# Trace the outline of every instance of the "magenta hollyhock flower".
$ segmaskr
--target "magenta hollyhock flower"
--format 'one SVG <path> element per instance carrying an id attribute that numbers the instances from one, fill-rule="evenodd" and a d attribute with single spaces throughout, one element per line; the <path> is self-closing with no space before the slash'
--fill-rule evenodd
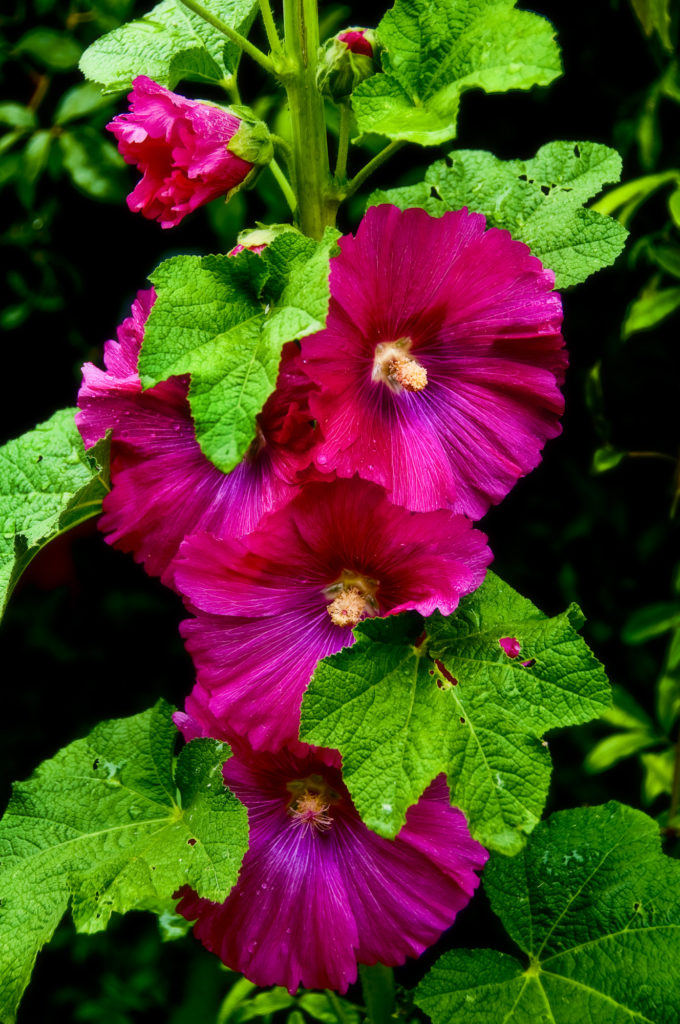
<path id="1" fill-rule="evenodd" d="M 295 478 L 311 461 L 312 430 L 306 395 L 308 383 L 295 368 L 296 345 L 285 345 L 277 387 L 258 416 L 257 435 L 243 461 L 229 474 L 222 473 L 203 455 L 197 442 L 187 397 L 189 377 L 175 377 L 142 392 L 137 366 L 146 321 L 156 295 L 152 289 L 138 293 L 129 316 L 117 330 L 117 341 L 107 341 L 104 352 L 105 371 L 85 363 L 76 421 L 87 448 L 112 430 L 111 492 L 105 497 L 100 527 L 110 543 L 133 554 L 151 575 L 160 575 L 165 583 L 172 585 L 170 564 L 185 536 L 203 528 L 217 535 L 239 536 L 254 529 L 264 513 L 285 504 L 300 489 Z"/>
<path id="2" fill-rule="evenodd" d="M 445 615 L 454 611 L 461 596 L 480 586 L 491 558 L 484 533 L 473 530 L 469 520 L 445 510 L 413 514 L 389 502 L 382 487 L 357 479 L 307 484 L 289 504 L 263 518 L 256 530 L 238 540 L 201 533 L 186 540 L 174 565 L 174 583 L 196 616 L 180 627 L 197 669 L 197 681 L 186 709 L 214 735 L 215 723 L 221 723 L 221 738 L 245 734 L 256 748 L 276 749 L 297 737 L 301 699 L 318 660 L 354 642 L 352 627 L 367 616 L 394 614 L 412 608 L 428 616 L 438 607 Z"/>
<path id="3" fill-rule="evenodd" d="M 301 341 L 304 370 L 320 389 L 309 401 L 324 436 L 315 456 L 319 468 L 347 478 L 355 473 L 385 486 L 395 502 L 418 512 L 447 507 L 476 519 L 510 490 L 516 480 L 538 464 L 543 443 L 559 433 L 563 399 L 559 389 L 567 362 L 560 330 L 562 314 L 560 296 L 552 291 L 555 276 L 505 231 L 485 228 L 485 218 L 464 209 L 435 218 L 417 208 L 403 211 L 388 205 L 369 208 L 354 237 L 349 235 L 340 240 L 341 253 L 331 259 L 329 316 L 324 330 Z"/>
<path id="4" fill-rule="evenodd" d="M 344 991 L 357 978 L 357 963 L 397 965 L 419 955 L 441 935 L 473 895 L 488 854 L 470 835 L 463 813 L 450 805 L 448 789 L 443 774 L 433 781 L 415 806 L 408 810 L 405 824 L 394 841 L 387 840 L 370 831 L 359 818 L 339 770 L 339 755 L 310 748 L 300 756 L 284 750 L 274 754 L 255 754 L 241 744 L 223 768 L 226 783 L 248 809 L 250 841 L 237 884 L 223 905 L 212 903 L 184 888 L 178 910 L 189 920 L 198 919 L 193 933 L 227 965 L 261 986 L 285 985 L 292 994 L 300 986 Z"/>
<path id="5" fill-rule="evenodd" d="M 159 221 L 163 228 L 175 227 L 186 214 L 220 196 L 226 196 L 245 181 L 258 159 L 246 159 L 233 140 L 244 124 L 243 119 L 233 112 L 208 103 L 186 99 L 144 76 L 138 76 L 133 82 L 129 112 L 115 117 L 107 127 L 117 137 L 119 149 L 126 162 L 137 166 L 143 176 L 127 200 L 130 210 Z M 270 158 L 272 148 L 258 122 L 256 134 L 263 147 L 263 162 Z"/>

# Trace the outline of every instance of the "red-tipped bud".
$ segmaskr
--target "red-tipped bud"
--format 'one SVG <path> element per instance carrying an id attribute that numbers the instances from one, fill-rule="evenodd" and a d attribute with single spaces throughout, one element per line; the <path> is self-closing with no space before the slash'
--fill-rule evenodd
<path id="1" fill-rule="evenodd" d="M 317 81 L 320 91 L 337 103 L 344 102 L 358 84 L 379 70 L 378 49 L 375 32 L 369 29 L 354 27 L 342 31 L 326 42 L 321 51 Z"/>

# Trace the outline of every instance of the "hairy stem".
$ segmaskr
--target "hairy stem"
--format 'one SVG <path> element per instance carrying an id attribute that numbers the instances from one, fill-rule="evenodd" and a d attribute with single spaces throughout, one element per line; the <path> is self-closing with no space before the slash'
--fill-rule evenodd
<path id="1" fill-rule="evenodd" d="M 340 104 L 340 119 L 338 149 L 335 171 L 335 176 L 336 180 L 339 184 L 343 184 L 346 180 L 347 176 L 347 164 L 351 115 L 351 111 L 349 102 Z"/>
<path id="2" fill-rule="evenodd" d="M 277 30 L 269 0 L 259 0 L 260 11 L 265 29 L 270 48 L 274 53 L 278 53 L 282 52 L 282 44 Z"/>
<path id="3" fill-rule="evenodd" d="M 221 19 L 214 15 L 195 0 L 179 0 L 183 5 L 221 32 L 245 53 L 262 66 L 270 74 L 275 74 L 274 65 L 270 59 L 247 39 L 228 25 Z"/>
<path id="4" fill-rule="evenodd" d="M 286 176 L 275 159 L 272 159 L 268 165 L 273 175 L 280 187 L 284 195 L 292 213 L 295 213 L 297 205 L 296 196 Z"/>

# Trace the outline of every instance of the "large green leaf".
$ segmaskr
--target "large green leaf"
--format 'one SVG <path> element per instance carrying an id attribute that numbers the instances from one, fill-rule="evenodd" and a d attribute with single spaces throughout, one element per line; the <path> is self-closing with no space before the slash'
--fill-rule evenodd
<path id="1" fill-rule="evenodd" d="M 32 431 L 8 443 L 0 449 L 0 614 L 4 609 L 7 601 L 22 572 L 41 548 L 58 535 L 99 513 L 103 498 L 108 490 L 108 444 L 102 441 L 86 453 L 74 420 L 75 409 L 65 409 Z"/>
<path id="2" fill-rule="evenodd" d="M 401 207 L 422 206 L 434 217 L 463 207 L 484 214 L 489 225 L 509 230 L 513 237 L 527 244 L 543 264 L 555 270 L 557 288 L 582 282 L 592 273 L 614 262 L 624 245 L 628 232 L 618 221 L 582 206 L 608 183 L 618 181 L 621 173 L 621 159 L 615 150 L 598 143 L 558 141 L 542 146 L 533 159 L 502 161 L 487 151 L 462 150 L 453 152 L 444 160 L 434 163 L 427 171 L 423 182 L 409 187 L 373 193 L 370 204 L 389 202 Z"/>
<path id="3" fill-rule="evenodd" d="M 552 26 L 544 19 L 529 12 L 515 10 L 515 0 L 399 0 L 384 17 L 377 28 L 385 74 L 375 75 L 359 85 L 351 97 L 360 131 L 425 145 L 437 145 L 454 138 L 461 93 L 474 87 L 495 93 L 548 84 L 561 73 L 561 64 Z"/>
<path id="4" fill-rule="evenodd" d="M 115 92 L 128 88 L 137 75 L 144 75 L 171 89 L 181 80 L 188 77 L 218 81 L 232 73 L 238 63 L 240 52 L 221 32 L 192 12 L 178 0 L 162 0 L 147 15 L 117 28 L 98 39 L 86 50 L 80 61 L 80 69 L 86 77 L 101 84 L 105 92 Z M 257 10 L 257 0 L 205 0 L 206 9 L 239 32 L 247 35 Z"/>
<path id="5" fill-rule="evenodd" d="M 0 1020 L 12 1021 L 40 948 L 47 942 L 70 904 L 77 930 L 90 933 L 105 929 L 111 914 L 140 908 L 162 913 L 172 906 L 173 893 L 186 883 L 208 899 L 223 901 L 236 880 L 248 838 L 247 811 L 223 785 L 221 770 L 230 748 L 214 740 L 196 740 L 183 748 L 173 774 L 173 750 L 177 734 L 171 719 L 172 708 L 160 701 L 154 709 L 132 717 L 100 724 L 87 738 L 74 742 L 39 767 L 30 780 L 15 785 L 7 811 L 0 825 Z"/>
<path id="6" fill-rule="evenodd" d="M 662 855 L 656 822 L 637 810 L 612 802 L 600 807 L 562 811 L 539 825 L 521 854 L 513 860 L 492 855 L 483 880 L 493 908 L 527 960 L 489 949 L 451 951 L 438 961 L 416 990 L 416 1003 L 438 1024 L 642 1024 L 676 1024 L 680 1013 L 680 863 Z"/>
<path id="7" fill-rule="evenodd" d="M 604 671 L 574 628 L 582 622 L 575 607 L 550 619 L 490 572 L 481 588 L 463 600 L 455 614 L 445 618 L 437 613 L 425 622 L 426 639 L 421 643 L 422 621 L 416 614 L 364 622 L 355 629 L 356 644 L 320 662 L 303 700 L 300 736 L 307 742 L 339 749 L 343 759 L 343 775 L 357 808 L 370 828 L 392 838 L 404 823 L 406 811 L 440 771 L 448 774 L 454 804 L 464 809 L 473 834 L 486 846 L 515 854 L 539 820 L 548 789 L 552 761 L 542 734 L 548 729 L 586 721 L 601 714 L 611 699 Z M 512 658 L 501 645 L 500 639 L 518 641 L 521 653 Z"/>
<path id="8" fill-rule="evenodd" d="M 151 277 L 158 296 L 146 326 L 139 367 L 144 387 L 174 375 L 191 373 L 190 400 L 198 441 L 205 455 L 226 473 L 241 460 L 254 436 L 256 416 L 275 387 L 282 345 L 323 328 L 328 306 L 329 257 L 335 246 L 336 232 L 329 230 L 320 244 L 295 232 L 283 232 L 258 256 L 247 251 L 238 256 L 181 256 L 163 262 Z"/>

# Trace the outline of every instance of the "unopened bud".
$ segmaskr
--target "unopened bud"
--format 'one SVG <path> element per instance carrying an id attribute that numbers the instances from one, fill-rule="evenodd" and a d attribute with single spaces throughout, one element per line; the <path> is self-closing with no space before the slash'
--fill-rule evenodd
<path id="1" fill-rule="evenodd" d="M 317 75 L 317 83 L 321 92 L 337 103 L 344 102 L 358 84 L 371 76 L 379 70 L 379 63 L 377 57 L 378 49 L 374 30 L 359 28 L 350 28 L 344 30 L 326 42 L 320 53 L 319 68 Z"/>

